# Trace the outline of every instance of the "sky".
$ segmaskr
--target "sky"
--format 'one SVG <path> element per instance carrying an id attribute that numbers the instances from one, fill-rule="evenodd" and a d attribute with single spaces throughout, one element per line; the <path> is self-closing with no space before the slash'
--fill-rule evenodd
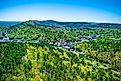
<path id="1" fill-rule="evenodd" d="M 58 21 L 79 22 L 108 22 L 121 23 L 121 0 L 0 0 L 0 21 L 19 21 L 36 20 L 54 20 Z"/>

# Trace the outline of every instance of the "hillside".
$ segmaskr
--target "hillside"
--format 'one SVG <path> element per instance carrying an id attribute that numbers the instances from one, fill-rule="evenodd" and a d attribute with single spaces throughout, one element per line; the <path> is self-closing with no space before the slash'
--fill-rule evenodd
<path id="1" fill-rule="evenodd" d="M 78 28 L 121 28 L 121 24 L 111 23 L 99 23 L 85 22 L 60 22 L 52 20 L 41 21 L 35 20 L 31 20 L 27 21 L 19 24 L 23 26 L 29 26 L 27 25 L 31 26 L 35 26 L 35 25 L 39 26 L 43 26 L 56 27 L 65 27 Z M 19 25 L 16 25 L 12 27 L 17 27 L 15 26 L 19 27 Z"/>

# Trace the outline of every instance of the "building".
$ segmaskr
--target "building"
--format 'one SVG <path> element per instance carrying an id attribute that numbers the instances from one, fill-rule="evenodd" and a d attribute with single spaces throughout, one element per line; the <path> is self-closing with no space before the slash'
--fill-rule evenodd
<path id="1" fill-rule="evenodd" d="M 9 42 L 9 38 L 3 38 L 4 42 Z"/>
<path id="2" fill-rule="evenodd" d="M 114 38 L 109 38 L 109 40 L 114 40 L 115 41 L 119 39 Z"/>
<path id="3" fill-rule="evenodd" d="M 54 45 L 54 43 L 52 42 L 50 42 L 49 45 Z"/>
<path id="4" fill-rule="evenodd" d="M 65 45 L 64 45 L 61 47 L 70 51 L 74 51 L 75 49 L 73 45 L 67 44 Z"/>
<path id="5" fill-rule="evenodd" d="M 0 36 L 0 40 L 3 40 L 3 36 Z"/>
<path id="6" fill-rule="evenodd" d="M 81 56 L 82 55 L 86 54 L 84 52 L 80 52 Z"/>

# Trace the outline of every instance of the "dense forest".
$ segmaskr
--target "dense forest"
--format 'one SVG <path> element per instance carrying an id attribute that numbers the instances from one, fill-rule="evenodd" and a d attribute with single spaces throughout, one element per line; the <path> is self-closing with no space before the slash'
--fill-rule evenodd
<path id="1" fill-rule="evenodd" d="M 72 52 L 65 51 L 56 47 L 50 46 L 47 44 L 41 43 L 43 44 L 36 44 L 10 43 L 4 43 L 0 44 L 1 51 L 0 52 L 0 60 L 1 64 L 0 68 L 1 74 L 1 78 L 0 76 L 1 81 L 58 81 L 56 80 L 65 81 L 71 80 L 72 81 L 76 80 L 76 81 L 80 80 L 93 81 L 101 80 L 108 81 L 120 81 L 121 77 L 120 78 L 120 73 L 116 72 L 113 72 L 113 70 L 105 68 L 103 65 L 103 63 L 97 60 L 93 60 L 89 57 L 81 55 L 82 54 L 78 55 Z"/>
<path id="2" fill-rule="evenodd" d="M 2 81 L 103 81 L 120 81 L 121 79 L 121 29 L 120 25 L 116 24 L 109 24 L 101 23 L 103 24 L 98 24 L 82 23 L 76 23 L 68 22 L 68 23 L 49 20 L 50 21 L 29 21 L 20 23 L 13 26 L 7 27 L 5 28 L 1 26 L 0 31 L 1 29 L 0 46 L 0 70 L 1 74 L 0 79 Z M 74 26 L 73 28 L 74 24 L 76 24 L 75 27 Z"/>

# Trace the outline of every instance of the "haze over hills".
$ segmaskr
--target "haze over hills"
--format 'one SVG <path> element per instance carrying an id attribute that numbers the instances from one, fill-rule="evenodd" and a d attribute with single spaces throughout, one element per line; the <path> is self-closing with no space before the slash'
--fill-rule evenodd
<path id="1" fill-rule="evenodd" d="M 23 26 L 37 26 L 35 25 L 40 26 L 45 26 L 58 27 L 74 27 L 78 28 L 82 27 L 93 28 L 121 28 L 121 24 L 113 23 L 103 23 L 89 22 L 62 22 L 51 20 L 40 21 L 36 20 L 28 20 L 30 21 L 26 21 L 18 24 L 17 22 L 17 24 L 12 26 L 11 28 L 13 28 L 19 26 L 20 28 L 21 24 Z"/>
<path id="2" fill-rule="evenodd" d="M 3 27 L 8 26 L 12 26 L 18 24 L 22 23 L 20 22 L 22 21 L 0 21 L 0 26 L 5 26 Z"/>

